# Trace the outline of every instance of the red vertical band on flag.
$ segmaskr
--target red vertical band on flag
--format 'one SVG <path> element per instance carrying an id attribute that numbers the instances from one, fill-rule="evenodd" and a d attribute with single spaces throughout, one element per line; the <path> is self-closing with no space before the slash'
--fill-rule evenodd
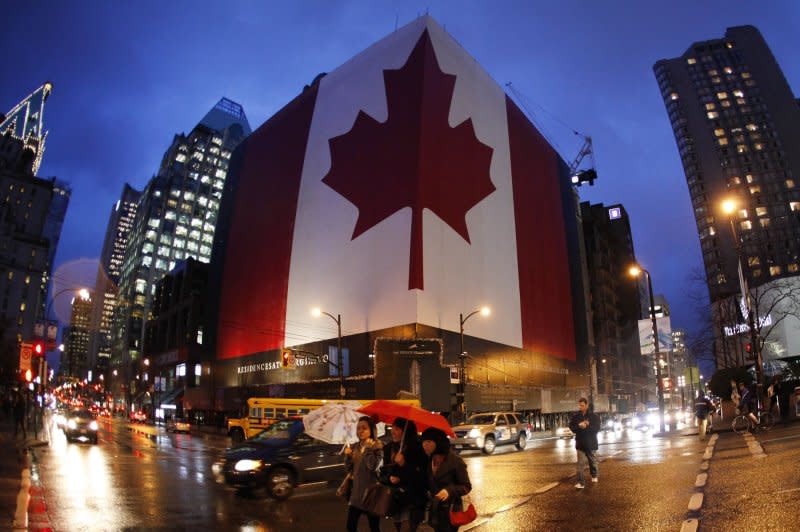
<path id="1" fill-rule="evenodd" d="M 287 297 L 293 237 L 302 170 L 317 93 L 318 85 L 314 85 L 265 123 L 246 140 L 234 202 L 225 255 L 218 316 L 218 359 L 231 358 L 282 347 L 284 341 Z"/>
<path id="2" fill-rule="evenodd" d="M 506 103 L 509 136 L 518 264 L 523 348 L 537 353 L 573 361 L 577 358 L 572 306 L 572 292 L 564 216 L 558 169 L 558 156 L 516 105 L 507 96 Z"/>

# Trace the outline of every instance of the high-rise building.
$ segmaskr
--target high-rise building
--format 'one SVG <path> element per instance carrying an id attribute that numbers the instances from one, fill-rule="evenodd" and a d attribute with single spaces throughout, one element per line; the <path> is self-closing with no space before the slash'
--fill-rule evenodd
<path id="1" fill-rule="evenodd" d="M 43 128 L 44 105 L 52 89 L 52 84 L 46 83 L 24 99 L 8 113 L 0 116 L 0 366 L 1 378 L 12 378 L 18 364 L 18 342 L 33 340 L 36 322 L 43 315 L 46 308 L 46 294 L 54 255 L 68 201 L 68 185 L 54 178 L 44 179 L 35 176 L 41 163 L 47 134 Z"/>
<path id="2" fill-rule="evenodd" d="M 800 149 L 800 106 L 776 60 L 759 31 L 751 26 L 729 27 L 723 37 L 694 43 L 680 57 L 658 61 L 654 70 L 676 139 L 694 210 L 703 256 L 706 280 L 712 304 L 713 328 L 717 336 L 715 352 L 718 366 L 726 366 L 744 357 L 726 355 L 732 349 L 741 351 L 749 328 L 737 325 L 746 321 L 736 304 L 730 304 L 731 312 L 721 313 L 719 307 L 742 292 L 738 264 L 741 256 L 743 278 L 750 290 L 766 290 L 778 280 L 790 279 L 789 284 L 796 284 L 800 262 Z M 731 198 L 738 204 L 732 215 L 725 214 L 721 207 L 723 200 Z M 783 352 L 800 349 L 800 342 L 783 341 Z M 732 332 L 723 334 L 726 326 Z"/>
<path id="3" fill-rule="evenodd" d="M 83 379 L 87 378 L 88 364 L 88 354 L 90 325 L 92 305 L 92 299 L 90 293 L 84 289 L 78 295 L 74 297 L 71 303 L 71 311 L 69 327 L 65 328 L 64 341 L 64 352 L 61 366 L 59 371 L 63 375 Z"/>
<path id="4" fill-rule="evenodd" d="M 111 324 L 118 293 L 118 288 L 125 252 L 133 225 L 137 207 L 141 193 L 125 183 L 120 199 L 112 207 L 100 257 L 93 301 L 89 355 L 89 367 L 94 369 L 96 375 L 107 374 L 111 353 Z"/>
<path id="5" fill-rule="evenodd" d="M 181 260 L 191 258 L 206 263 L 210 261 L 218 213 L 232 152 L 251 130 L 242 106 L 223 97 L 188 134 L 177 134 L 163 157 L 158 174 L 149 181 L 140 199 L 121 269 L 118 298 L 112 328 L 112 366 L 120 366 L 128 379 L 135 374 L 141 359 L 144 323 L 149 319 L 151 304 L 157 282 Z M 135 383 L 128 381 L 128 398 L 140 392 Z"/>
<path id="6" fill-rule="evenodd" d="M 638 402 L 648 402 L 647 391 L 655 385 L 655 381 L 648 378 L 648 366 L 646 358 L 641 355 L 638 333 L 638 320 L 641 313 L 641 304 L 637 281 L 628 275 L 629 266 L 636 263 L 629 216 L 622 205 L 608 206 L 586 202 L 580 204 L 591 298 L 592 319 L 595 349 L 594 360 L 599 393 L 607 396 L 618 411 L 633 411 Z"/>

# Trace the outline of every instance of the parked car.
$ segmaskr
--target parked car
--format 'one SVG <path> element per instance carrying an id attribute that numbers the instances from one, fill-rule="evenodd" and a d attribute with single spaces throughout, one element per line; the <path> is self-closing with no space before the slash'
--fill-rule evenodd
<path id="1" fill-rule="evenodd" d="M 341 445 L 330 445 L 315 439 L 305 433 L 302 418 L 287 418 L 275 422 L 259 434 L 226 450 L 222 461 L 215 469 L 223 477 L 226 484 L 238 488 L 248 488 L 265 487 L 268 495 L 279 500 L 284 500 L 290 497 L 298 484 L 313 482 L 341 480 L 345 474 Z"/>
<path id="2" fill-rule="evenodd" d="M 516 413 L 506 412 L 493 412 L 472 415 L 467 419 L 466 423 L 452 427 L 457 437 L 451 442 L 456 450 L 479 449 L 486 454 L 493 453 L 497 445 L 515 444 L 518 450 L 522 450 L 526 447 L 528 424 L 521 421 Z"/>
<path id="3" fill-rule="evenodd" d="M 190 423 L 184 418 L 174 418 L 168 422 L 167 427 L 167 431 L 187 433 L 190 433 Z"/>
<path id="4" fill-rule="evenodd" d="M 98 444 L 98 424 L 93 413 L 85 409 L 72 410 L 68 415 L 64 431 L 67 441 L 80 440 L 88 441 L 94 444 Z"/>
<path id="5" fill-rule="evenodd" d="M 145 423 L 147 419 L 147 414 L 141 410 L 132 413 L 130 417 L 131 422 Z"/>

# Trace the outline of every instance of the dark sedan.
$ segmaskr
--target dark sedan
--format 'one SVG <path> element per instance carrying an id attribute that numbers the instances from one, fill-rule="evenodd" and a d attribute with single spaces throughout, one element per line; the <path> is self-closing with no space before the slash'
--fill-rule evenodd
<path id="1" fill-rule="evenodd" d="M 88 441 L 94 444 L 98 443 L 98 425 L 95 415 L 91 412 L 87 410 L 82 410 L 73 410 L 67 415 L 64 430 L 65 435 L 68 441 L 79 440 Z"/>
<path id="2" fill-rule="evenodd" d="M 265 487 L 269 496 L 279 500 L 284 500 L 291 496 L 296 486 L 304 483 L 341 480 L 344 476 L 343 458 L 340 453 L 342 446 L 324 443 L 305 434 L 302 419 L 294 419 L 279 420 L 254 437 L 226 450 L 221 469 L 226 484 L 240 488 Z"/>

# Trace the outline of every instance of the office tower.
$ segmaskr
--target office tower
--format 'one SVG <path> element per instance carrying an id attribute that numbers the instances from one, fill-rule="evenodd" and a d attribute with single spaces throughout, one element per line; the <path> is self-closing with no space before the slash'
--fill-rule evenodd
<path id="1" fill-rule="evenodd" d="M 43 116 L 45 103 L 53 85 L 46 83 L 24 99 L 5 115 L 0 115 L 0 363 L 3 378 L 13 378 L 18 364 L 18 342 L 33 340 L 36 323 L 47 307 L 46 293 L 53 258 L 68 200 L 60 192 L 68 190 L 68 185 L 53 178 L 44 180 L 35 175 L 41 163 L 47 134 L 44 130 Z"/>
<path id="2" fill-rule="evenodd" d="M 581 209 L 590 290 L 595 349 L 594 360 L 599 393 L 606 395 L 618 411 L 632 411 L 638 402 L 647 402 L 647 390 L 656 382 L 648 377 L 646 357 L 641 354 L 638 333 L 638 322 L 642 309 L 637 280 L 629 276 L 628 269 L 636 262 L 629 216 L 622 205 L 607 206 L 582 202 Z"/>
<path id="3" fill-rule="evenodd" d="M 94 368 L 96 374 L 103 374 L 107 379 L 108 362 L 111 355 L 111 322 L 118 293 L 118 288 L 124 256 L 135 217 L 137 206 L 141 193 L 126 183 L 119 200 L 112 207 L 100 257 L 93 301 L 88 367 Z"/>
<path id="4" fill-rule="evenodd" d="M 87 378 L 88 367 L 87 361 L 89 342 L 89 333 L 92 305 L 92 299 L 90 293 L 84 289 L 74 297 L 71 303 L 71 311 L 69 327 L 64 332 L 64 354 L 60 374 L 81 379 Z"/>
<path id="5" fill-rule="evenodd" d="M 223 97 L 189 133 L 176 135 L 164 155 L 158 174 L 149 181 L 141 196 L 122 266 L 112 334 L 112 366 L 121 366 L 128 377 L 136 375 L 137 364 L 141 362 L 143 327 L 149 316 L 151 303 L 158 281 L 180 261 L 191 257 L 201 262 L 209 262 L 219 208 L 232 151 L 251 131 L 242 106 Z M 127 401 L 137 392 L 137 383 L 129 381 Z"/>
<path id="6" fill-rule="evenodd" d="M 789 286 L 796 291 L 800 261 L 800 149 L 800 106 L 762 35 L 752 26 L 727 28 L 724 37 L 693 43 L 681 57 L 657 61 L 654 70 L 676 139 L 694 210 L 703 257 L 706 281 L 712 304 L 713 329 L 717 335 L 715 354 L 719 366 L 737 365 L 744 362 L 743 346 L 748 339 L 747 312 L 736 301 L 746 283 L 754 298 L 770 290 L 786 294 Z M 798 354 L 800 341 L 793 340 L 791 332 L 780 330 L 772 336 L 783 345 L 773 348 L 775 356 Z M 730 215 L 722 210 L 724 199 L 733 199 L 736 207 Z M 740 282 L 739 262 L 743 274 Z"/>

